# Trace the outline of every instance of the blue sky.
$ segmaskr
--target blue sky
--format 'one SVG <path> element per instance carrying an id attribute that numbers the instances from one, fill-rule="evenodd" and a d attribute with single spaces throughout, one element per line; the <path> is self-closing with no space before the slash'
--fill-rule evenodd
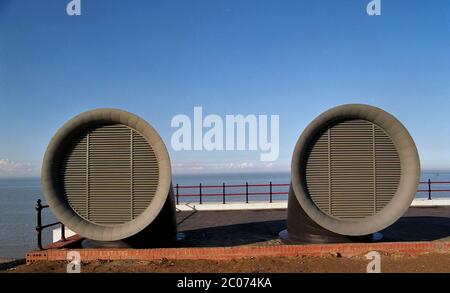
<path id="1" fill-rule="evenodd" d="M 333 106 L 345 103 L 368 103 L 382 108 L 395 115 L 409 130 L 416 142 L 424 169 L 450 169 L 450 1 L 382 0 L 382 16 L 370 17 L 365 13 L 369 0 L 313 1 L 202 0 L 156 1 L 82 0 L 82 16 L 68 17 L 65 6 L 70 0 L 0 0 L 0 176 L 29 176 L 38 175 L 43 155 L 50 138 L 64 122 L 80 112 L 99 107 L 121 108 L 138 114 L 154 126 L 166 141 L 176 172 L 256 170 L 289 170 L 290 159 L 295 143 L 305 126 L 320 113 Z M 280 158 L 272 164 L 260 164 L 258 152 L 187 152 L 174 152 L 169 143 L 174 129 L 170 127 L 171 118 L 177 114 L 193 115 L 193 106 L 202 106 L 205 114 L 280 114 Z"/>

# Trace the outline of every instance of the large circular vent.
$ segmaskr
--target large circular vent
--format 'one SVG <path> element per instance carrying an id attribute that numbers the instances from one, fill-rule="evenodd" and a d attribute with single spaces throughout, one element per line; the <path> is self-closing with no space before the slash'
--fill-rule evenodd
<path id="1" fill-rule="evenodd" d="M 367 105 L 351 104 L 336 107 L 325 112 L 308 125 L 297 142 L 292 159 L 291 174 L 292 189 L 298 202 L 309 218 L 324 228 L 335 233 L 352 236 L 366 235 L 382 230 L 397 220 L 409 207 L 416 194 L 420 173 L 419 157 L 414 142 L 405 127 L 394 117 L 381 109 Z"/>
<path id="2" fill-rule="evenodd" d="M 93 127 L 84 131 L 69 144 L 61 168 L 60 179 L 70 206 L 83 218 L 94 223 L 104 225 L 121 224 L 136 218 L 148 207 L 152 200 L 157 188 L 159 174 L 157 160 L 154 152 L 143 136 L 135 130 L 120 124 L 112 124 Z"/>
<path id="3" fill-rule="evenodd" d="M 70 229 L 86 238 L 103 241 L 111 241 L 123 239 L 135 235 L 150 225 L 160 212 L 171 190 L 171 168 L 167 150 L 162 140 L 156 131 L 142 119 L 130 113 L 115 109 L 97 109 L 79 115 L 67 122 L 53 137 L 47 149 L 44 159 L 41 178 L 44 195 L 55 216 Z"/>
<path id="4" fill-rule="evenodd" d="M 340 219 L 352 219 L 356 220 L 374 215 L 386 206 L 395 194 L 399 184 L 401 172 L 400 160 L 396 147 L 390 138 L 379 126 L 364 120 L 348 120 L 333 124 L 322 130 L 316 138 L 310 143 L 305 164 L 305 179 L 308 192 L 315 204 L 325 213 Z"/>

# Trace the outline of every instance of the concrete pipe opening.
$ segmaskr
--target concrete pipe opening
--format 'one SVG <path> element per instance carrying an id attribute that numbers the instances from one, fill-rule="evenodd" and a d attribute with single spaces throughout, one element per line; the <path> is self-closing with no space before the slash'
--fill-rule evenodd
<path id="1" fill-rule="evenodd" d="M 406 212 L 415 196 L 420 176 L 420 165 L 418 153 L 413 140 L 407 130 L 395 117 L 380 109 L 369 105 L 351 104 L 336 107 L 324 112 L 308 125 L 297 142 L 292 159 L 291 172 L 291 187 L 288 208 L 288 229 L 280 234 L 282 238 L 300 242 L 314 241 L 323 238 L 325 243 L 330 239 L 343 240 L 338 235 L 353 236 L 365 236 L 379 231 L 391 225 Z"/>
<path id="2" fill-rule="evenodd" d="M 159 227 L 155 230 L 166 230 L 165 235 L 176 235 L 175 212 L 172 195 L 170 159 L 166 148 L 160 136 L 147 122 L 135 115 L 118 109 L 97 109 L 80 114 L 63 125 L 51 140 L 44 157 L 41 177 L 43 191 L 47 202 L 58 220 L 78 234 L 86 238 L 98 241 L 115 241 L 133 237 L 157 223 Z M 151 237 L 163 237 L 160 235 L 152 235 Z"/>

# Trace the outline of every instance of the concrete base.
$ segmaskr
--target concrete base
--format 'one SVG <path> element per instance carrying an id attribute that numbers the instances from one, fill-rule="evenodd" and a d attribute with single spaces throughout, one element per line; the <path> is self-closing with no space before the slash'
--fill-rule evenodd
<path id="1" fill-rule="evenodd" d="M 98 241 L 90 239 L 86 239 L 82 241 L 82 248 L 144 248 L 167 247 L 171 247 L 176 243 L 177 237 L 177 232 L 176 215 L 174 199 L 172 194 L 169 194 L 163 207 L 158 215 L 151 224 L 138 233 L 130 237 L 115 241 Z"/>
<path id="2" fill-rule="evenodd" d="M 176 206 L 177 212 L 202 211 L 238 211 L 279 210 L 283 210 L 287 209 L 287 201 L 276 201 L 272 203 L 264 202 L 252 202 L 248 203 L 236 202 L 230 202 L 225 204 L 219 203 L 205 203 L 201 205 L 197 203 L 190 203 L 180 204 Z M 430 200 L 426 199 L 415 199 L 411 205 L 411 207 L 450 207 L 450 198 L 442 198 L 440 199 L 434 199 Z M 53 242 L 58 242 L 61 237 L 61 229 L 59 228 L 53 230 Z M 68 238 L 76 233 L 66 228 L 65 233 Z"/>
<path id="3" fill-rule="evenodd" d="M 84 239 L 81 243 L 81 248 L 135 248 L 137 245 L 134 244 L 126 241 L 127 240 L 111 241 L 97 241 L 89 239 Z M 156 243 L 153 243 L 153 245 L 147 245 L 145 246 L 151 247 L 166 246 L 168 247 L 176 244 L 175 242 L 183 241 L 186 237 L 186 233 L 177 233 L 175 239 L 173 240 L 172 238 L 168 239 L 166 243 L 159 243 L 164 245 L 156 245 Z"/>
<path id="4" fill-rule="evenodd" d="M 84 248 L 131 248 L 133 247 L 129 244 L 123 241 L 99 241 L 88 239 L 84 239 L 81 243 L 81 247 Z"/>
<path id="5" fill-rule="evenodd" d="M 243 202 L 227 202 L 226 204 L 215 202 L 208 202 L 201 204 L 197 202 L 187 203 L 182 203 L 177 205 L 176 208 L 178 212 L 189 211 L 228 211 L 251 210 L 266 210 L 287 209 L 288 201 L 284 200 L 280 201 L 274 201 L 272 204 L 267 201 L 262 202 L 251 202 L 247 203 Z M 422 199 L 414 199 L 410 207 L 433 207 L 450 206 L 450 198 L 441 198 L 429 200 L 420 198 Z"/>
<path id="6" fill-rule="evenodd" d="M 280 239 L 286 244 L 314 244 L 351 243 L 372 243 L 381 241 L 383 238 L 383 233 L 375 233 L 370 235 L 362 236 L 357 236 L 353 237 L 349 236 L 339 235 L 335 237 L 326 235 L 303 234 L 301 238 L 295 235 L 290 235 L 287 230 L 280 231 L 279 235 Z"/>
<path id="7" fill-rule="evenodd" d="M 279 235 L 282 241 L 288 244 L 308 244 L 341 243 L 350 243 L 354 242 L 361 243 L 371 243 L 376 241 L 380 241 L 383 237 L 381 233 L 377 233 L 368 235 L 354 236 L 341 235 L 328 230 L 320 226 L 309 217 L 298 202 L 294 194 L 291 192 L 289 196 L 287 220 L 287 229 L 280 232 Z"/>

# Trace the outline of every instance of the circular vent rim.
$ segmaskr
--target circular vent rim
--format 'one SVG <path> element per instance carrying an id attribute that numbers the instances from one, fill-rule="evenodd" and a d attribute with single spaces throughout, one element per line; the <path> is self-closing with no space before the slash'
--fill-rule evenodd
<path id="1" fill-rule="evenodd" d="M 359 104 L 346 104 L 331 109 L 321 114 L 307 126 L 298 140 L 294 150 L 291 166 L 291 180 L 294 193 L 299 203 L 311 219 L 321 226 L 335 233 L 352 236 L 367 235 L 381 230 L 392 224 L 406 212 L 415 196 L 420 176 L 420 165 L 419 156 L 414 141 L 405 127 L 395 117 L 381 109 L 369 105 Z M 341 121 L 352 119 L 359 119 L 368 121 L 380 127 L 390 137 L 397 149 L 400 160 L 401 170 L 400 181 L 396 192 L 389 203 L 380 211 L 371 216 L 354 221 L 346 219 L 337 219 L 321 211 L 312 200 L 306 189 L 307 185 L 302 174 L 302 166 L 305 166 L 306 156 L 310 141 L 328 125 Z"/>
<path id="2" fill-rule="evenodd" d="M 44 156 L 41 173 L 41 184 L 44 195 L 48 204 L 58 220 L 76 233 L 93 240 L 104 241 L 114 241 L 129 237 L 138 233 L 152 223 L 163 207 L 171 190 L 171 164 L 167 149 L 159 134 L 146 121 L 134 114 L 118 109 L 104 108 L 89 111 L 79 114 L 64 124 L 52 138 Z M 81 217 L 69 204 L 58 182 L 60 163 L 65 152 L 65 147 L 82 131 L 99 125 L 112 123 L 125 125 L 141 134 L 152 147 L 158 162 L 159 175 L 157 188 L 153 199 L 146 209 L 136 218 L 128 222 L 114 226 L 106 226 L 93 223 Z"/>

